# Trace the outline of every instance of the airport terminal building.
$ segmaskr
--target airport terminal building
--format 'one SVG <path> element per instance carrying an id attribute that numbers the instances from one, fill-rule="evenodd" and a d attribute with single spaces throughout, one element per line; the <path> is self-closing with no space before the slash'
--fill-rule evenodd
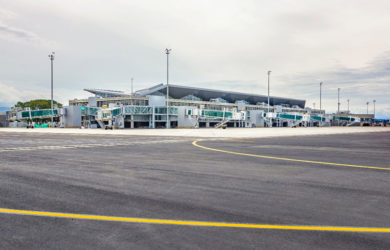
<path id="1" fill-rule="evenodd" d="M 87 127 L 101 126 L 98 121 L 101 117 L 97 116 L 97 120 L 92 117 L 97 115 L 95 113 L 98 108 L 109 117 L 111 116 L 110 111 L 114 112 L 119 109 L 120 115 L 112 121 L 116 127 L 131 128 L 152 128 L 169 127 L 173 128 L 180 127 L 209 127 L 225 125 L 231 127 L 279 126 L 288 126 L 287 122 L 275 117 L 271 124 L 264 119 L 268 110 L 268 97 L 264 95 L 258 95 L 227 91 L 200 88 L 174 85 L 169 85 L 169 97 L 167 106 L 167 85 L 161 84 L 145 89 L 139 90 L 132 94 L 127 94 L 120 91 L 92 89 L 84 89 L 95 95 L 87 99 L 75 99 L 69 101 L 69 107 L 83 107 L 82 118 L 81 123 Z M 298 115 L 298 119 L 308 111 L 305 108 L 305 100 L 271 96 L 269 113 L 293 113 Z"/>
<path id="2" fill-rule="evenodd" d="M 344 125 L 360 123 L 361 118 L 350 114 L 325 115 L 325 110 L 313 109 L 305 107 L 305 100 L 283 97 L 270 96 L 268 105 L 268 96 L 253 94 L 175 85 L 158 84 L 154 86 L 131 93 L 116 90 L 84 89 L 93 95 L 86 99 L 74 99 L 69 101 L 69 105 L 62 108 L 57 108 L 53 110 L 21 110 L 8 113 L 8 120 L 12 122 L 19 121 L 36 121 L 54 116 L 56 123 L 52 126 L 63 127 L 110 128 L 188 128 L 211 127 L 286 127 L 309 126 Z M 169 96 L 167 100 L 167 91 Z"/>

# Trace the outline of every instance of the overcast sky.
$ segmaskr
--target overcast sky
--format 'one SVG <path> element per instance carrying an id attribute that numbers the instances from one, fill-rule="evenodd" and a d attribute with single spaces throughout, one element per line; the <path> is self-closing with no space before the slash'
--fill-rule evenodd
<path id="1" fill-rule="evenodd" d="M 48 55 L 53 50 L 56 54 L 54 69 L 55 99 L 67 105 L 69 99 L 88 97 L 83 88 L 98 88 L 130 91 L 130 79 L 134 76 L 134 89 L 140 89 L 166 81 L 166 61 L 165 48 L 171 48 L 170 65 L 170 83 L 189 86 L 194 86 L 261 94 L 267 94 L 267 71 L 271 70 L 271 95 L 308 100 L 306 105 L 319 107 L 319 82 L 323 81 L 323 106 L 329 113 L 337 110 L 337 88 L 341 87 L 341 110 L 347 110 L 347 98 L 352 112 L 366 112 L 366 102 L 370 101 L 369 112 L 373 112 L 372 100 L 376 100 L 376 114 L 381 117 L 390 117 L 390 0 L 319 0 L 253 1 L 239 0 L 235 1 L 221 0 L 174 1 L 122 0 L 101 1 L 95 0 L 72 1 L 50 0 L 0 0 L 0 106 L 10 106 L 20 100 L 25 101 L 35 98 L 50 98 L 50 63 Z"/>

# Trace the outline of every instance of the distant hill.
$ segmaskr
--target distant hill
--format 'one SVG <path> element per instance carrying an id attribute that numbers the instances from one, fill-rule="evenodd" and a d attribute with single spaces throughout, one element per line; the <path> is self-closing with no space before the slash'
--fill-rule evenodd
<path id="1" fill-rule="evenodd" d="M 3 112 L 11 110 L 10 109 L 10 107 L 0 107 L 0 112 Z"/>

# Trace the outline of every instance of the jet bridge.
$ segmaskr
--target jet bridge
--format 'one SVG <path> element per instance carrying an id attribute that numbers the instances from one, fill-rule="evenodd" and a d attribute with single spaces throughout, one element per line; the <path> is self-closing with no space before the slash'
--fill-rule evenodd
<path id="1" fill-rule="evenodd" d="M 59 110 L 57 109 L 52 109 L 54 110 L 48 109 L 45 109 L 41 110 L 29 110 L 21 111 L 17 112 L 16 119 L 21 120 L 41 119 L 49 118 L 53 117 L 57 117 L 61 116 L 63 112 L 59 112 Z"/>
<path id="2" fill-rule="evenodd" d="M 244 126 L 244 122 L 247 120 L 246 111 L 241 111 L 239 112 L 235 109 L 228 109 L 228 108 L 221 110 L 215 110 L 205 109 L 192 107 L 188 107 L 185 109 L 184 118 L 186 120 L 193 120 L 192 127 L 200 127 L 202 123 L 207 127 L 213 126 L 216 128 L 226 127 L 228 123 L 233 124 L 234 126 L 238 124 Z"/>
<path id="3" fill-rule="evenodd" d="M 26 126 L 30 128 L 35 127 L 49 127 L 49 125 L 48 121 L 50 121 L 52 117 L 53 118 L 55 123 L 50 125 L 53 126 L 61 126 L 56 122 L 60 121 L 65 114 L 65 112 L 63 108 L 58 108 L 54 109 L 46 109 L 34 110 L 28 109 L 20 111 L 16 111 L 14 117 L 13 115 L 12 119 L 15 123 L 20 122 Z"/>
<path id="4" fill-rule="evenodd" d="M 115 125 L 115 127 L 124 128 L 124 120 L 122 115 L 123 111 L 123 107 L 112 107 L 108 108 L 105 108 L 97 110 L 97 113 L 96 120 L 100 127 L 105 129 L 109 128 L 112 129 Z"/>
<path id="5" fill-rule="evenodd" d="M 332 125 L 337 126 L 359 126 L 361 121 L 361 119 L 360 118 L 348 115 L 334 115 L 330 117 Z"/>

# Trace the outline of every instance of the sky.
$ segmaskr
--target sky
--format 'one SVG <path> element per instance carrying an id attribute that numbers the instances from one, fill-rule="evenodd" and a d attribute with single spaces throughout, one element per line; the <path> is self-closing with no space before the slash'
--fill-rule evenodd
<path id="1" fill-rule="evenodd" d="M 90 96 L 83 88 L 97 88 L 130 91 L 133 76 L 135 90 L 166 82 L 166 61 L 165 48 L 172 49 L 170 56 L 170 83 L 180 85 L 262 94 L 267 94 L 267 71 L 271 69 L 270 82 L 271 95 L 306 100 L 306 106 L 319 108 L 319 83 L 323 81 L 322 94 L 322 106 L 328 112 L 337 111 L 337 89 L 341 88 L 340 95 L 341 110 L 347 110 L 347 100 L 350 99 L 350 111 L 356 113 L 366 113 L 368 101 L 369 113 L 373 113 L 373 100 L 376 100 L 376 116 L 384 118 L 390 118 L 390 1 L 386 0 L 276 0 L 272 1 L 252 0 L 203 0 L 191 1 L 169 0 L 162 1 L 134 0 L 85 0 L 81 1 L 41 0 L 0 0 L 0 106 L 13 106 L 16 102 L 39 98 L 50 99 L 50 62 L 48 55 L 55 50 L 54 71 L 54 99 L 66 104 L 71 99 Z"/>

